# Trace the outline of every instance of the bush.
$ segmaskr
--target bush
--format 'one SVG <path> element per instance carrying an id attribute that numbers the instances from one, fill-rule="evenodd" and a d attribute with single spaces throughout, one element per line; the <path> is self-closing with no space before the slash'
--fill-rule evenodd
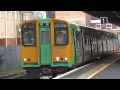
<path id="1" fill-rule="evenodd" d="M 2 64 L 4 60 L 3 58 L 4 54 L 3 53 L 2 54 L 0 50 L 0 64 Z"/>

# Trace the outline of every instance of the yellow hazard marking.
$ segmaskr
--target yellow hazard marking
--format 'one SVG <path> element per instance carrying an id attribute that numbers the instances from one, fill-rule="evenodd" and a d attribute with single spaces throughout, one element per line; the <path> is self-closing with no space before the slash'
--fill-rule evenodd
<path id="1" fill-rule="evenodd" d="M 117 59 L 109 64 L 106 65 L 99 70 L 94 73 L 85 79 L 90 79 L 91 78 L 106 68 L 112 64 L 120 59 L 120 58 L 118 59 Z"/>

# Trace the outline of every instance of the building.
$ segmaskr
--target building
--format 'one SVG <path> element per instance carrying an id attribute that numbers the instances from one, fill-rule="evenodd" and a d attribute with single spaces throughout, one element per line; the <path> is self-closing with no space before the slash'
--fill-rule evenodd
<path id="1" fill-rule="evenodd" d="M 49 18 L 55 18 L 55 11 L 46 11 L 46 17 Z"/>
<path id="2" fill-rule="evenodd" d="M 33 19 L 32 14 L 33 16 L 33 11 L 0 11 L 0 46 L 3 46 L 16 45 L 20 44 L 20 26 L 19 26 L 21 22 L 25 22 L 24 21 Z M 82 11 L 46 11 L 46 17 L 49 18 L 53 18 L 60 19 L 68 21 L 75 23 L 84 25 L 96 28 L 107 29 L 120 29 L 119 27 L 110 23 L 106 24 L 100 24 L 100 19 L 94 17 L 85 13 Z"/>
<path id="3" fill-rule="evenodd" d="M 76 23 L 88 26 L 101 29 L 119 29 L 120 27 L 119 27 L 115 25 L 110 23 L 106 24 L 101 24 L 100 19 L 85 13 L 82 11 L 46 11 L 47 15 L 47 18 L 55 18 L 65 20 Z"/>
<path id="4" fill-rule="evenodd" d="M 47 18 L 53 18 L 60 19 L 68 21 L 75 23 L 89 26 L 90 24 L 90 19 L 91 15 L 89 15 L 81 11 L 46 11 L 47 14 Z"/>
<path id="5" fill-rule="evenodd" d="M 91 16 L 90 25 L 92 27 L 100 29 L 105 29 L 109 30 L 120 29 L 120 27 L 115 25 L 108 22 L 107 24 L 101 24 L 101 20 L 98 18 Z M 108 21 L 109 21 L 109 20 L 108 19 Z"/>
<path id="6" fill-rule="evenodd" d="M 23 22 L 25 20 L 31 19 L 31 12 L 29 11 L 30 12 L 24 11 L 0 11 L 0 46 L 4 46 L 17 45 L 21 42 L 19 40 L 20 36 L 19 38 L 20 34 L 20 31 L 19 33 L 20 27 L 19 26 L 21 22 Z"/>

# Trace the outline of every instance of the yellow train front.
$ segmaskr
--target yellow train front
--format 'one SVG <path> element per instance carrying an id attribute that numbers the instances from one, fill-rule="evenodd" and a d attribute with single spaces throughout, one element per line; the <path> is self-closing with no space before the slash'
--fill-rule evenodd
<path id="1" fill-rule="evenodd" d="M 64 72 L 65 71 L 72 67 L 74 62 L 72 61 L 74 52 L 72 46 L 72 37 L 68 37 L 71 35 L 70 31 L 70 27 L 68 23 L 67 22 L 63 20 L 51 19 L 40 19 L 36 20 L 32 20 L 22 23 L 21 28 L 21 62 L 22 68 L 26 69 L 29 74 L 37 76 L 40 75 L 40 76 L 45 75 L 55 75 L 58 73 Z"/>
<path id="2" fill-rule="evenodd" d="M 69 23 L 63 20 L 53 19 L 40 19 L 36 20 L 32 20 L 22 23 L 21 28 L 21 62 L 22 68 L 26 69 L 28 73 L 28 75 L 31 75 L 30 78 L 41 76 L 50 75 L 54 76 L 59 73 L 62 73 L 68 70 L 81 65 L 94 61 L 103 57 L 106 56 L 114 54 L 118 52 L 118 43 L 117 34 L 108 31 L 98 30 L 88 27 L 75 24 Z"/>

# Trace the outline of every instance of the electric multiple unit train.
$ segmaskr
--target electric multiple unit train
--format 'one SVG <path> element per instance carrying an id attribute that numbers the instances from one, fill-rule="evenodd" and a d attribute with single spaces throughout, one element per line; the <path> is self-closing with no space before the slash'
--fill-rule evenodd
<path id="1" fill-rule="evenodd" d="M 21 64 L 22 68 L 28 70 L 29 74 L 33 75 L 37 77 L 38 75 L 42 76 L 43 75 L 52 75 L 54 76 L 59 73 L 63 73 L 66 72 L 66 71 L 85 64 L 91 62 L 92 62 L 101 58 L 109 55 L 116 54 L 118 51 L 118 41 L 117 34 L 107 31 L 97 29 L 72 23 L 70 23 L 64 20 L 54 19 L 50 19 L 48 18 L 46 19 L 30 20 L 22 23 L 21 26 L 21 40 L 20 38 L 21 44 Z"/>

